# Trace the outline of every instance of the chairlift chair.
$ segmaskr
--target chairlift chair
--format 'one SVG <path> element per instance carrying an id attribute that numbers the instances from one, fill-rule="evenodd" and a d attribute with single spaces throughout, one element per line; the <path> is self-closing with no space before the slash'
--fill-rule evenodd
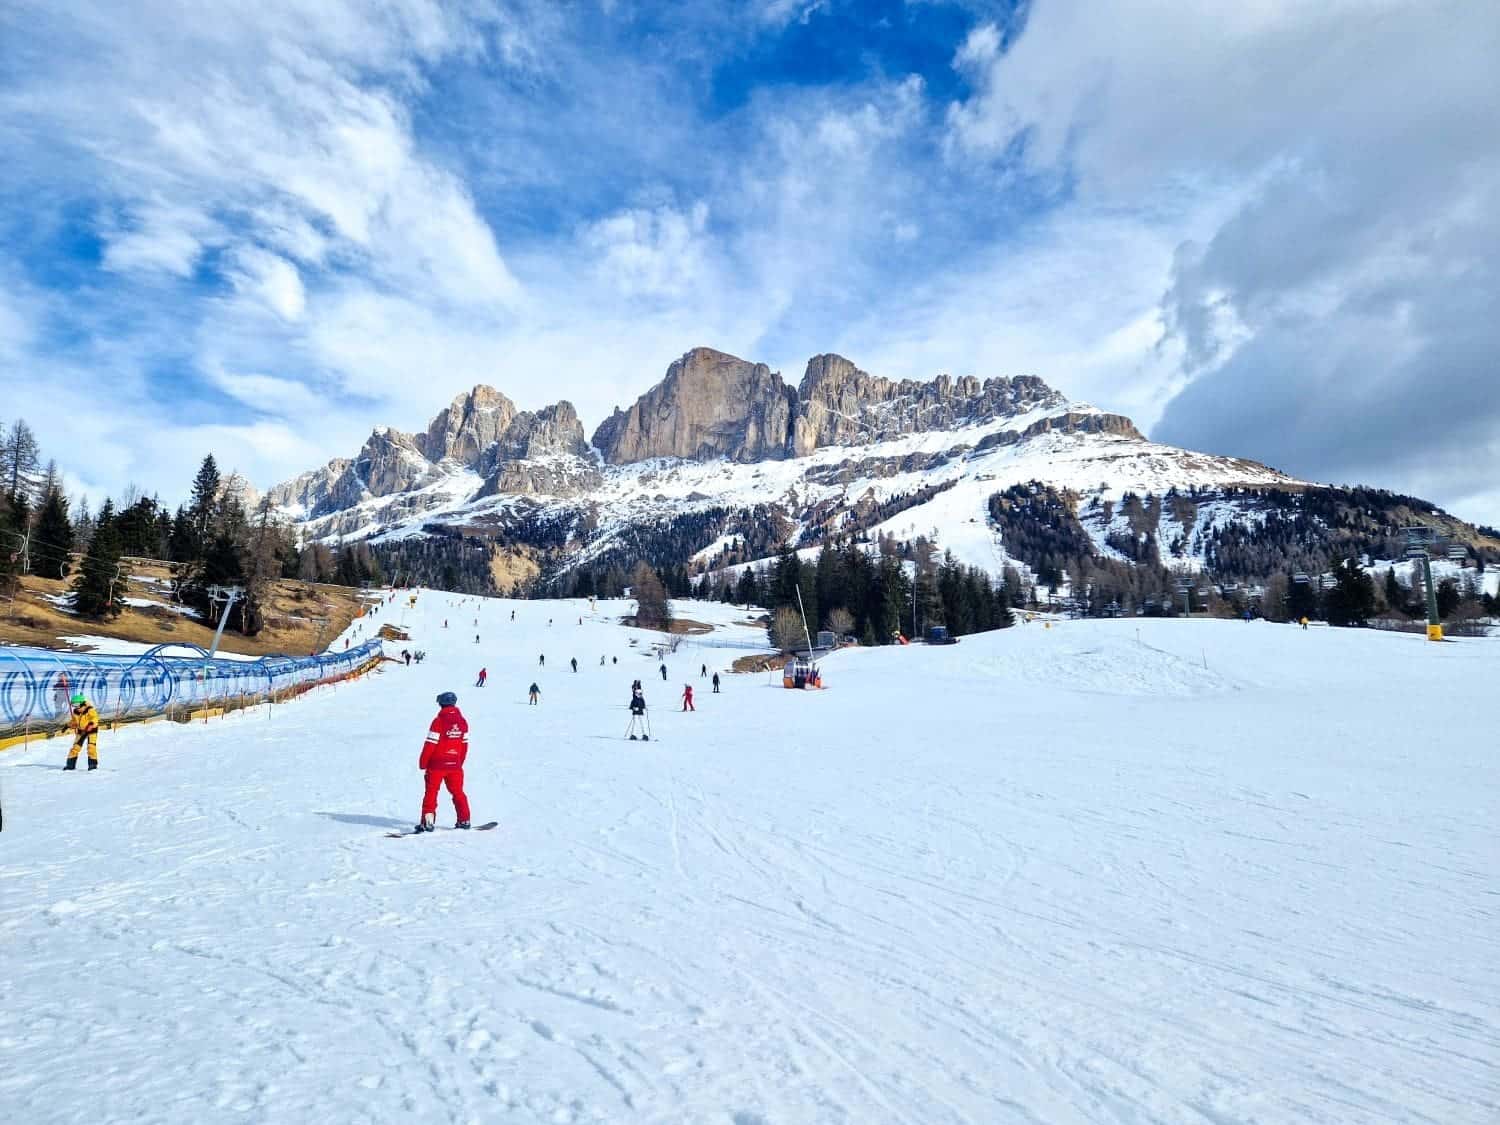
<path id="1" fill-rule="evenodd" d="M 821 687 L 821 680 L 817 665 L 810 660 L 798 657 L 788 661 L 783 669 L 783 687 L 790 689 L 805 689 Z"/>

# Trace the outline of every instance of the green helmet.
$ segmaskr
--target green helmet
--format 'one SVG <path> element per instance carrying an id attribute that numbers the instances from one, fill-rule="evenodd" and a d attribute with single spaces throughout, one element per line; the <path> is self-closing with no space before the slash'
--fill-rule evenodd
<path id="1" fill-rule="evenodd" d="M 77 692 L 71 696 L 71 703 L 75 705 L 80 705 L 86 703 L 86 698 L 83 693 Z"/>

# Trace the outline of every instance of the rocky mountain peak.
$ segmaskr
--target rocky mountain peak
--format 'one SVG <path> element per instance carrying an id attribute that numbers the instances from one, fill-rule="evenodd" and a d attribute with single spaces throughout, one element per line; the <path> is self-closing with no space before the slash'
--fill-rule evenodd
<path id="1" fill-rule="evenodd" d="M 506 396 L 488 385 L 477 385 L 468 392 L 457 395 L 452 402 L 435 416 L 424 434 L 416 435 L 416 446 L 429 461 L 436 462 L 449 458 L 469 467 L 475 467 L 517 417 L 516 405 Z"/>
<path id="2" fill-rule="evenodd" d="M 595 430 L 593 442 L 608 463 L 617 464 L 662 457 L 701 459 L 724 457 L 741 462 L 785 458 L 795 392 L 764 364 L 753 363 L 706 347 L 692 349 L 670 365 L 664 378 L 627 410 L 618 409 Z"/>

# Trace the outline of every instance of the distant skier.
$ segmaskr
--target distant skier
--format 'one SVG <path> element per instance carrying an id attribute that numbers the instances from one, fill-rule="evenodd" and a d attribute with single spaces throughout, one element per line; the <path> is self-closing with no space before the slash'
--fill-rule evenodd
<path id="1" fill-rule="evenodd" d="M 411 663 L 411 653 L 407 650 L 403 649 L 401 654 L 405 665 L 409 667 Z"/>
<path id="2" fill-rule="evenodd" d="M 707 677 L 707 670 L 706 663 L 701 665 L 700 670 L 700 678 Z"/>
<path id="3" fill-rule="evenodd" d="M 571 659 L 570 661 L 572 672 L 576 674 L 578 667 L 578 663 L 576 657 Z"/>
<path id="4" fill-rule="evenodd" d="M 515 620 L 516 613 L 514 609 L 512 609 L 510 615 L 510 620 L 513 621 Z"/>
<path id="5" fill-rule="evenodd" d="M 1303 630 L 1307 630 L 1309 623 L 1309 619 L 1305 615 L 1300 618 L 1300 625 Z"/>
<path id="6" fill-rule="evenodd" d="M 716 671 L 712 677 L 712 693 L 716 694 L 720 694 L 720 676 Z"/>
<path id="7" fill-rule="evenodd" d="M 605 665 L 605 656 L 601 655 L 599 664 L 601 667 Z"/>
<path id="8" fill-rule="evenodd" d="M 659 669 L 662 680 L 666 681 L 668 677 L 668 671 L 666 666 L 663 661 Z"/>
<path id="9" fill-rule="evenodd" d="M 695 711 L 693 696 L 693 688 L 690 683 L 685 685 L 682 697 L 682 701 L 683 705 L 682 709 L 684 712 Z"/>
<path id="10" fill-rule="evenodd" d="M 65 771 L 76 769 L 76 761 L 86 744 L 88 753 L 88 770 L 92 771 L 98 767 L 98 753 L 97 744 L 99 724 L 99 714 L 81 691 L 72 695 L 68 728 L 74 732 L 74 741 L 64 767 Z"/>
<path id="11" fill-rule="evenodd" d="M 537 705 L 539 701 L 540 691 L 538 684 L 533 682 L 529 689 L 529 704 L 533 706 Z"/>
<path id="12" fill-rule="evenodd" d="M 545 666 L 545 654 L 539 654 L 539 666 Z"/>
<path id="13" fill-rule="evenodd" d="M 432 832 L 435 828 L 438 792 L 445 784 L 453 801 L 457 820 L 456 827 L 462 829 L 470 828 L 470 807 L 463 789 L 463 770 L 468 748 L 468 723 L 457 707 L 457 696 L 450 691 L 437 696 L 439 711 L 430 726 L 419 761 L 419 767 L 426 774 L 421 820 L 415 829 L 420 832 Z"/>
<path id="14" fill-rule="evenodd" d="M 480 688 L 484 687 L 487 677 L 487 668 L 481 668 L 478 675 L 475 686 Z"/>
<path id="15" fill-rule="evenodd" d="M 479 644 L 480 642 L 480 635 L 476 633 L 475 639 L 474 643 Z"/>

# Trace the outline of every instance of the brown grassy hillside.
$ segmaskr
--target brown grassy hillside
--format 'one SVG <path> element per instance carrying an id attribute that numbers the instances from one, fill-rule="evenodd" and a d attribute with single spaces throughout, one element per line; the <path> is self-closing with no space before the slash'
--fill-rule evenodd
<path id="1" fill-rule="evenodd" d="M 85 634 L 118 638 L 149 644 L 192 643 L 208 648 L 212 641 L 213 627 L 163 605 L 129 606 L 111 622 L 88 621 L 71 615 L 47 598 L 69 592 L 69 582 L 26 576 L 14 601 L 0 597 L 0 643 L 51 648 L 71 648 L 60 638 Z M 247 655 L 289 654 L 302 656 L 326 647 L 356 617 L 358 591 L 345 587 L 282 579 L 274 584 L 266 611 L 267 628 L 251 639 L 226 631 L 220 650 Z M 170 603 L 170 567 L 164 563 L 131 561 L 131 576 L 118 596 Z"/>

